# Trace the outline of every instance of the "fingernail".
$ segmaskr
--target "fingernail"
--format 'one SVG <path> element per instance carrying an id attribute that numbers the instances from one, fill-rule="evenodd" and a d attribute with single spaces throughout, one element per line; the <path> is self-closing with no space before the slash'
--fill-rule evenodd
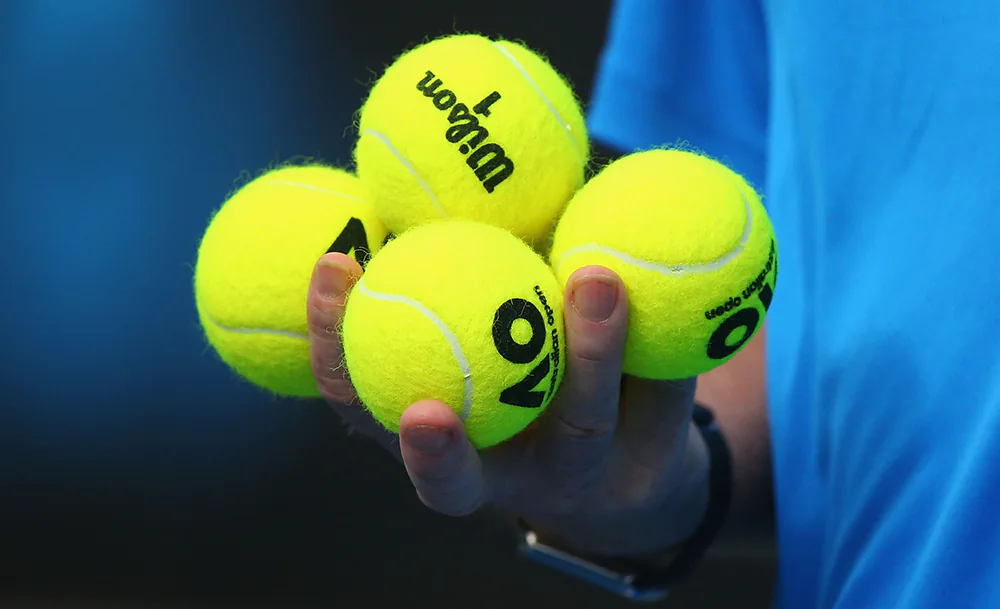
<path id="1" fill-rule="evenodd" d="M 347 270 L 326 258 L 321 258 L 317 265 L 317 289 L 321 297 L 328 300 L 332 300 L 338 298 L 343 295 L 347 287 Z"/>
<path id="2" fill-rule="evenodd" d="M 572 294 L 572 305 L 583 318 L 594 323 L 599 323 L 608 319 L 614 311 L 618 299 L 617 295 L 618 289 L 617 283 L 613 278 L 603 275 L 588 275 L 580 278 Z"/>
<path id="3" fill-rule="evenodd" d="M 425 425 L 415 425 L 404 429 L 405 439 L 408 443 L 419 451 L 425 453 L 438 453 L 443 451 L 451 441 L 452 435 L 449 429 Z"/>

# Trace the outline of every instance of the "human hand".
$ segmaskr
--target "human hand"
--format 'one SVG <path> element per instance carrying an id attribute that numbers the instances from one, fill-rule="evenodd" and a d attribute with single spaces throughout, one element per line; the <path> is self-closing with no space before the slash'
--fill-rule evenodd
<path id="1" fill-rule="evenodd" d="M 696 528 L 707 503 L 708 457 L 697 432 L 691 433 L 695 379 L 675 382 L 645 380 L 621 374 L 629 312 L 625 289 L 618 277 L 607 268 L 592 266 L 578 270 L 567 283 L 565 315 L 567 359 L 565 377 L 553 402 L 531 426 L 505 443 L 477 452 L 468 440 L 457 414 L 446 404 L 433 400 L 418 401 L 403 413 L 398 437 L 375 422 L 359 401 L 345 369 L 339 331 L 346 296 L 363 271 L 356 261 L 343 254 L 331 253 L 319 260 L 313 275 L 308 300 L 312 366 L 320 393 L 350 426 L 378 442 L 402 461 L 422 503 L 443 514 L 458 516 L 469 514 L 489 503 L 522 516 L 537 529 L 583 551 L 611 555 L 645 555 L 680 542 Z"/>

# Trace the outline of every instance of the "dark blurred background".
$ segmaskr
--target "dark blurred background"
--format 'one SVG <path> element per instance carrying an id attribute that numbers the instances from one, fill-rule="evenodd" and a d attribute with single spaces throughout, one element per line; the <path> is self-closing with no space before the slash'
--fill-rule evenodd
<path id="1" fill-rule="evenodd" d="M 334 0 L 5 0 L 0 3 L 0 201 L 4 256 L 0 271 L 3 355 L 0 384 L 0 606 L 263 607 L 625 607 L 627 603 L 520 560 L 507 525 L 485 514 L 457 520 L 438 516 L 420 506 L 400 466 L 362 439 L 349 436 L 329 410 L 318 404 L 275 400 L 240 382 L 207 350 L 197 323 L 191 287 L 196 248 L 205 225 L 241 173 L 302 155 L 337 163 L 349 163 L 354 133 L 349 128 L 372 74 L 422 38 L 462 30 L 520 39 L 546 54 L 587 98 L 602 45 L 610 0 L 508 0 L 504 2 L 346 2 Z M 680 607 L 767 607 L 772 574 L 767 560 L 709 561 L 669 605 Z M 744 586 L 712 586 L 711 575 L 719 569 L 735 570 Z"/>

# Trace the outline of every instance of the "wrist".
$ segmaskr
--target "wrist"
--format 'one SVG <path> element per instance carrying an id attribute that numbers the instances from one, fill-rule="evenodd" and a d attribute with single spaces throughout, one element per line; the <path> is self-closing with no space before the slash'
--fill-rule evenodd
<path id="1" fill-rule="evenodd" d="M 646 561 L 669 560 L 671 548 L 679 545 L 693 533 L 704 518 L 709 501 L 709 483 L 710 457 L 703 438 L 692 423 L 681 462 L 676 469 L 677 474 L 654 501 L 639 501 L 635 506 L 607 511 L 593 510 L 571 515 L 531 516 L 523 520 L 538 536 L 541 541 L 585 554 Z"/>
<path id="2" fill-rule="evenodd" d="M 685 579 L 711 545 L 728 515 L 732 492 L 732 460 L 727 443 L 710 410 L 696 404 L 693 419 L 703 443 L 692 444 L 686 452 L 697 466 L 699 452 L 707 453 L 707 484 L 699 485 L 697 481 L 701 475 L 697 470 L 683 470 L 691 476 L 686 482 L 679 482 L 677 487 L 695 493 L 707 486 L 707 501 L 700 510 L 691 508 L 699 503 L 689 495 L 684 495 L 692 514 L 701 511 L 702 517 L 695 528 L 679 543 L 674 543 L 664 550 L 663 538 L 654 543 L 636 542 L 634 535 L 622 535 L 620 527 L 603 546 L 592 533 L 567 537 L 560 547 L 557 541 L 547 543 L 522 520 L 520 550 L 529 559 L 613 592 L 626 598 L 652 601 L 664 599 L 674 586 Z M 615 526 L 626 527 L 648 534 L 666 529 L 657 528 L 664 518 L 664 513 L 653 510 L 653 517 L 660 521 L 650 526 L 641 510 L 619 520 L 591 520 L 590 531 L 615 530 Z M 580 539 L 600 553 L 572 549 L 585 547 Z M 673 532 L 676 539 L 684 527 L 674 525 Z M 666 511 L 666 519 L 670 518 L 670 507 Z M 669 500 L 662 505 L 670 506 Z"/>

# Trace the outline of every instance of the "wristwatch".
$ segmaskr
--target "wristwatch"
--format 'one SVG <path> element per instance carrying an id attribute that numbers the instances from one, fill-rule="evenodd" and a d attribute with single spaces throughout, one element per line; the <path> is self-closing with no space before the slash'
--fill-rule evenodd
<path id="1" fill-rule="evenodd" d="M 520 551 L 528 559 L 590 583 L 630 600 L 652 602 L 666 598 L 673 587 L 687 576 L 710 546 L 728 514 L 732 490 L 732 468 L 730 451 L 711 410 L 701 404 L 695 404 L 693 419 L 707 446 L 710 458 L 709 481 L 709 501 L 701 523 L 685 541 L 652 560 L 640 561 L 583 555 L 542 542 L 537 533 L 531 530 L 523 520 L 517 520 L 521 534 Z"/>

